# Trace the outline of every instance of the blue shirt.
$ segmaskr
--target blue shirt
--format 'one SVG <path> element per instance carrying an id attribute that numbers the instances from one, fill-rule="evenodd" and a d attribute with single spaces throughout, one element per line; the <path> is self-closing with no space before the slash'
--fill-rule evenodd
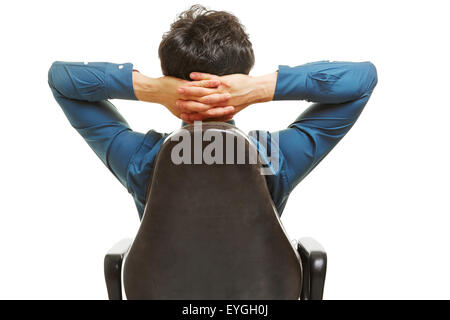
<path id="1" fill-rule="evenodd" d="M 325 157 L 353 126 L 369 99 L 377 83 L 377 72 L 375 66 L 370 62 L 317 61 L 294 67 L 279 66 L 274 100 L 305 100 L 313 103 L 287 128 L 277 132 L 279 146 L 271 146 L 270 132 L 265 132 L 267 139 L 264 145 L 279 148 L 279 170 L 273 175 L 266 175 L 266 180 L 271 196 L 280 216 L 281 215 L 289 195 L 296 185 Z M 155 158 L 168 133 L 160 133 L 153 130 L 143 133 L 133 131 L 110 100 L 115 99 L 137 100 L 133 89 L 132 76 L 133 65 L 129 63 L 118 64 L 105 62 L 92 62 L 88 63 L 55 61 L 48 71 L 48 82 L 55 98 L 71 124 L 85 140 L 101 160 L 133 197 L 141 219 L 145 206 L 147 189 Z M 253 140 L 260 147 L 260 142 Z"/>

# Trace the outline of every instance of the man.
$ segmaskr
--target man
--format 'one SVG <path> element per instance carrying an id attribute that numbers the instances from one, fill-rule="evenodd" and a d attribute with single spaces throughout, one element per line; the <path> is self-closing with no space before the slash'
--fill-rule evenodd
<path id="1" fill-rule="evenodd" d="M 141 218 L 144 211 L 147 189 L 154 161 L 162 142 L 168 135 L 151 130 L 145 134 L 133 131 L 114 106 L 108 99 L 126 99 L 157 103 L 166 107 L 172 114 L 186 122 L 198 120 L 230 121 L 236 114 L 249 105 L 276 100 L 306 100 L 313 103 L 287 128 L 278 132 L 278 146 L 270 146 L 279 148 L 279 170 L 272 175 L 266 175 L 267 185 L 280 216 L 291 191 L 334 147 L 351 128 L 361 113 L 377 83 L 377 71 L 371 62 L 337 62 L 321 61 L 309 63 L 295 67 L 279 66 L 278 71 L 264 76 L 254 77 L 248 75 L 254 63 L 252 45 L 237 18 L 230 13 L 219 11 L 209 11 L 200 6 L 194 6 L 181 14 L 164 36 L 159 48 L 159 56 L 164 77 L 156 78 L 148 77 L 133 69 L 133 64 L 54 62 L 49 71 L 49 84 L 55 98 L 71 123 L 110 170 L 132 195 Z"/>

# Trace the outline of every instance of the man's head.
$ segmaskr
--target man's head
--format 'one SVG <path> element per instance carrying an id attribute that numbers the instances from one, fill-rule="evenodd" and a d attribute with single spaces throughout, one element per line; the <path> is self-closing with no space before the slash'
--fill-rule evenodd
<path id="1" fill-rule="evenodd" d="M 171 26 L 171 30 L 164 34 L 159 50 L 162 71 L 164 75 L 190 80 L 190 72 L 201 72 L 219 75 L 224 75 L 238 73 L 248 74 L 254 64 L 254 55 L 251 43 L 243 27 L 235 16 L 227 12 L 207 10 L 203 6 L 195 5 L 188 10 L 180 14 L 178 18 Z"/>

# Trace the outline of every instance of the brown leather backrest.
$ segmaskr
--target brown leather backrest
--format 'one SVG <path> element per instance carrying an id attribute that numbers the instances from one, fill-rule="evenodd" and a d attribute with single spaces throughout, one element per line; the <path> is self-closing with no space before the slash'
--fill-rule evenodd
<path id="1" fill-rule="evenodd" d="M 169 136 L 162 146 L 155 163 L 148 200 L 138 233 L 125 260 L 124 269 L 124 286 L 127 299 L 299 299 L 301 287 L 301 266 L 298 255 L 285 233 L 270 196 L 264 177 L 260 172 L 261 166 L 259 159 L 254 163 L 252 156 L 257 153 L 246 135 L 233 126 L 225 123 L 204 123 L 201 132 L 203 136 L 209 129 L 222 136 L 224 142 L 230 137 L 236 139 L 233 148 L 225 143 L 222 150 L 224 162 L 234 149 L 233 164 L 176 164 L 173 160 L 173 151 L 178 150 L 183 137 L 189 136 L 192 150 L 196 149 L 194 125 L 189 125 Z M 240 141 L 245 141 L 245 164 L 236 164 Z M 205 151 L 211 145 L 211 141 L 202 141 L 201 150 Z M 221 154 L 216 148 L 215 157 Z M 194 161 L 194 151 L 190 157 Z"/>

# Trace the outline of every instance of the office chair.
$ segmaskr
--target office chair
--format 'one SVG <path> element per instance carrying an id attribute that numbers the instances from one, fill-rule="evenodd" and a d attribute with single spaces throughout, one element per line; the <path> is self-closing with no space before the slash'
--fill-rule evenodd
<path id="1" fill-rule="evenodd" d="M 173 133 L 164 141 L 156 159 L 147 195 L 148 199 L 136 238 L 122 240 L 107 253 L 104 260 L 105 276 L 109 299 L 121 301 L 124 292 L 127 299 L 234 300 L 260 299 L 281 300 L 322 300 L 327 262 L 326 253 L 319 243 L 309 237 L 291 242 L 286 234 L 273 203 L 264 177 L 261 173 L 262 163 L 260 157 L 252 158 L 256 150 L 249 137 L 231 124 L 219 122 L 206 122 L 199 131 L 194 125 L 188 125 Z M 188 164 L 189 160 L 195 163 L 195 150 L 205 151 L 208 145 L 220 138 L 225 143 L 212 154 L 218 157 L 223 156 L 224 162 L 233 164 Z M 191 148 L 192 152 L 180 151 L 181 141 Z M 195 146 L 197 135 L 206 137 L 209 130 L 209 137 Z M 173 156 L 182 156 L 185 161 L 178 165 Z M 234 141 L 231 147 L 226 141 Z"/>

